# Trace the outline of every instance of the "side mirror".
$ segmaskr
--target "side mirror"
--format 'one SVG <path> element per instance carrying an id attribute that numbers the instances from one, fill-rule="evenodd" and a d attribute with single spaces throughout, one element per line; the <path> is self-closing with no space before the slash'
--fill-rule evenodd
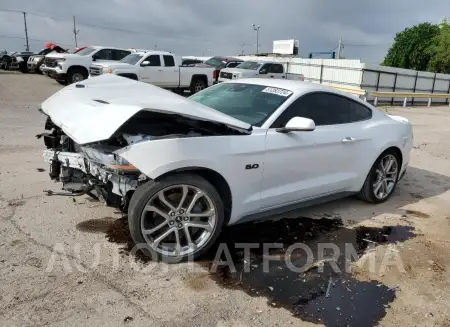
<path id="1" fill-rule="evenodd" d="M 316 126 L 314 121 L 308 118 L 300 117 L 293 117 L 288 122 L 285 127 L 279 128 L 276 131 L 280 133 L 286 133 L 298 131 L 314 131 Z"/>
<path id="2" fill-rule="evenodd" d="M 145 67 L 150 65 L 150 61 L 144 61 L 141 63 L 141 67 Z"/>
<path id="3" fill-rule="evenodd" d="M 95 61 L 99 58 L 98 57 L 95 53 L 92 57 L 92 60 Z"/>
<path id="4" fill-rule="evenodd" d="M 268 72 L 269 71 L 265 68 L 262 68 L 259 72 L 259 74 L 267 74 Z"/>

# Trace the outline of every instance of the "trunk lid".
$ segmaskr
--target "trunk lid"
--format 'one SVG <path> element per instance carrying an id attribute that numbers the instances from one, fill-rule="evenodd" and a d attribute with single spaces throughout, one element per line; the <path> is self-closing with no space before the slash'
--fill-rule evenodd
<path id="1" fill-rule="evenodd" d="M 213 122 L 225 125 L 242 133 L 250 134 L 251 125 L 241 121 L 184 97 L 158 87 L 111 74 L 106 74 L 71 85 L 64 88 L 46 100 L 42 105 L 42 111 L 50 117 L 55 125 L 59 126 L 63 131 L 77 143 L 83 144 L 105 140 L 111 137 L 118 128 L 139 111 L 144 110 L 162 113 L 181 115 L 193 119 Z"/>

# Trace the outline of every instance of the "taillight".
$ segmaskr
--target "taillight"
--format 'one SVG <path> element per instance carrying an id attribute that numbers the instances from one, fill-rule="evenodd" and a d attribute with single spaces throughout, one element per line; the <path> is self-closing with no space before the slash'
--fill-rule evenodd
<path id="1" fill-rule="evenodd" d="M 218 75 L 217 77 L 218 73 L 215 69 L 213 72 L 213 79 L 217 79 Z"/>

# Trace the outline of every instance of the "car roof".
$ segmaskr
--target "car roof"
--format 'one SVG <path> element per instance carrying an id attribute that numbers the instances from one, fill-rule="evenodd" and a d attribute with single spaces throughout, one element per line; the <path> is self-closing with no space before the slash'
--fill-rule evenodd
<path id="1" fill-rule="evenodd" d="M 348 96 L 349 98 L 350 94 L 338 90 L 331 87 L 310 82 L 307 81 L 291 80 L 275 79 L 261 78 L 245 78 L 223 82 L 224 83 L 240 83 L 247 84 L 260 85 L 270 87 L 274 87 L 283 89 L 291 91 L 296 94 L 303 94 L 313 92 L 318 92 L 322 91 L 332 93 Z"/>
<path id="2" fill-rule="evenodd" d="M 147 51 L 141 51 L 133 52 L 133 54 L 146 55 L 152 54 L 157 55 L 170 55 L 174 56 L 174 54 L 166 51 L 159 51 L 153 50 L 149 50 Z"/>
<path id="3" fill-rule="evenodd" d="M 219 60 L 226 61 L 232 61 L 241 62 L 244 60 L 233 57 L 219 56 L 218 56 L 215 56 L 210 58 L 215 58 Z"/>

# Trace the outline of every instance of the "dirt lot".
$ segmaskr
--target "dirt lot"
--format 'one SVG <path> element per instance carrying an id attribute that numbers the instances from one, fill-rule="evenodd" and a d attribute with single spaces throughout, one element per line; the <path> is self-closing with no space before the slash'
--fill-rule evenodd
<path id="1" fill-rule="evenodd" d="M 150 262 L 128 252 L 131 246 L 125 222 L 120 213 L 86 197 L 79 198 L 47 196 L 42 191 L 60 188 L 48 179 L 48 168 L 42 161 L 43 142 L 33 136 L 43 131 L 44 116 L 36 111 L 42 101 L 61 87 L 45 76 L 27 75 L 0 71 L 0 326 L 239 326 L 450 326 L 449 302 L 450 278 L 450 152 L 450 109 L 446 107 L 420 108 L 388 108 L 389 112 L 407 117 L 414 124 L 415 142 L 410 169 L 391 200 L 383 205 L 372 206 L 351 198 L 302 211 L 286 220 L 252 226 L 246 225 L 231 229 L 224 240 L 230 244 L 237 242 L 280 242 L 288 245 L 303 240 L 313 247 L 321 240 L 337 243 L 339 247 L 348 241 L 355 243 L 362 258 L 352 264 L 352 273 L 338 275 L 312 270 L 302 274 L 289 271 L 281 263 L 268 273 L 262 273 L 259 268 L 263 256 L 253 251 L 251 273 L 243 272 L 239 251 L 231 251 L 236 261 L 237 275 L 223 269 L 214 274 L 208 272 L 209 262 L 172 265 Z M 390 263 L 395 259 L 396 265 L 386 265 L 386 257 Z M 375 248 L 367 248 L 367 244 L 376 244 Z M 363 261 L 375 263 L 372 268 Z M 329 219 L 312 220 L 304 217 Z"/>

